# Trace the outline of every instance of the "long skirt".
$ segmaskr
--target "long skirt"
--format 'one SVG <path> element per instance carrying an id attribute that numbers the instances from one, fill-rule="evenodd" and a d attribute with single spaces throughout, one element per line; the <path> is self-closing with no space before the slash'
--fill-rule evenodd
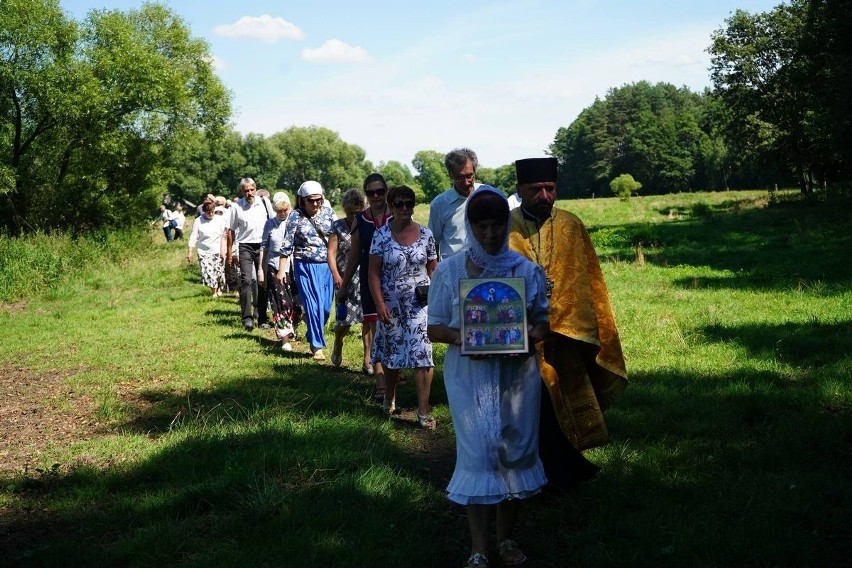
<path id="1" fill-rule="evenodd" d="M 284 341 L 289 341 L 295 338 L 297 324 L 301 316 L 301 308 L 290 292 L 290 287 L 288 283 L 282 286 L 276 281 L 277 270 L 274 266 L 266 265 L 266 287 L 269 309 L 272 313 L 271 320 L 278 338 Z"/>
<path id="2" fill-rule="evenodd" d="M 211 254 L 207 255 L 198 255 L 201 273 L 201 279 L 203 284 L 211 288 L 221 288 L 224 283 L 224 268 L 221 256 L 220 254 Z"/>
<path id="3" fill-rule="evenodd" d="M 313 262 L 294 259 L 294 273 L 298 292 L 304 311 L 306 323 L 306 337 L 312 349 L 326 348 L 324 329 L 330 314 L 334 291 L 331 272 L 326 262 Z"/>

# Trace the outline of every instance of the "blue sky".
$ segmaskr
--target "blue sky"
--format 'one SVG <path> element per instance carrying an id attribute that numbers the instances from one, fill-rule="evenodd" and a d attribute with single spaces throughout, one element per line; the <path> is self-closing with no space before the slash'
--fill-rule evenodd
<path id="1" fill-rule="evenodd" d="M 542 156 L 560 127 L 570 125 L 582 109 L 612 88 L 642 80 L 663 81 L 699 91 L 710 85 L 708 47 L 711 35 L 736 8 L 758 13 L 772 9 L 780 0 L 449 0 L 271 1 L 170 0 L 162 2 L 181 16 L 196 36 L 207 40 L 219 75 L 233 96 L 234 126 L 241 133 L 255 132 L 269 135 L 292 126 L 325 126 L 337 132 L 344 141 L 362 146 L 373 164 L 394 159 L 408 165 L 417 151 L 426 149 L 444 152 L 465 145 L 477 151 L 481 166 L 496 167 L 520 158 Z M 61 0 L 62 8 L 73 18 L 82 20 L 91 9 L 138 9 L 142 0 Z"/>

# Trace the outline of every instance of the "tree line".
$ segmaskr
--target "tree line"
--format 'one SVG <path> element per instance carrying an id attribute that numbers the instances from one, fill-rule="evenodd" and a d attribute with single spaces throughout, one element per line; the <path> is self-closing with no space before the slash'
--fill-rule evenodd
<path id="1" fill-rule="evenodd" d="M 597 99 L 567 127 L 559 128 L 549 151 L 560 160 L 560 192 L 563 197 L 586 197 L 610 194 L 610 183 L 620 175 L 632 175 L 646 193 L 656 194 L 695 190 L 737 189 L 797 185 L 804 194 L 837 182 L 848 182 L 852 176 L 852 106 L 848 94 L 852 88 L 852 3 L 839 0 L 795 0 L 765 13 L 753 14 L 737 9 L 712 36 L 708 51 L 711 56 L 711 76 L 714 88 L 698 94 L 663 82 L 655 85 L 643 82 L 610 89 L 603 99 Z"/>
<path id="2" fill-rule="evenodd" d="M 251 176 L 261 188 L 293 190 L 307 179 L 317 179 L 335 200 L 345 188 L 358 187 L 369 172 L 380 171 L 390 183 L 410 185 L 421 200 L 429 200 L 452 184 L 443 165 L 443 151 L 420 150 L 408 165 L 395 161 L 370 163 L 363 148 L 342 140 L 336 132 L 320 126 L 292 127 L 269 136 L 237 133 L 230 124 L 231 97 L 215 73 L 207 43 L 191 36 L 188 26 L 169 8 L 152 2 L 132 11 L 95 10 L 80 22 L 67 17 L 57 0 L 4 0 L 0 5 L 0 198 L 0 231 L 13 235 L 57 228 L 73 232 L 135 223 L 155 210 L 164 197 L 195 203 L 208 193 L 232 197 L 240 177 Z M 640 82 L 611 89 L 568 125 L 558 129 L 548 151 L 560 160 L 560 197 L 612 195 L 613 180 L 629 174 L 644 194 L 797 184 L 806 192 L 850 177 L 850 119 L 849 105 L 852 3 L 835 0 L 795 0 L 766 13 L 735 12 L 711 37 L 713 90 L 697 93 L 665 83 Z M 478 180 L 510 191 L 515 185 L 513 164 L 478 170 Z"/>

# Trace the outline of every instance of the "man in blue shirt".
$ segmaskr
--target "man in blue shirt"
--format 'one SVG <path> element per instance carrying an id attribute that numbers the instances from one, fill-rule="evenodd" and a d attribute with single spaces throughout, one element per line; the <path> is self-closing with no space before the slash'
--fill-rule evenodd
<path id="1" fill-rule="evenodd" d="M 443 260 L 462 251 L 465 240 L 465 204 L 468 196 L 479 184 L 475 183 L 476 170 L 478 166 L 477 154 L 473 150 L 466 148 L 457 148 L 446 154 L 444 163 L 452 182 L 453 186 L 433 199 L 430 205 L 428 225 L 433 234 L 438 247 L 439 259 Z"/>

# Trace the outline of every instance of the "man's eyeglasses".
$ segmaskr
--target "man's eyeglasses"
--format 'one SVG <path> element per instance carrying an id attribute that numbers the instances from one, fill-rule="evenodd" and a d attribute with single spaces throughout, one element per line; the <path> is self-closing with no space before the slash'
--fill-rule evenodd
<path id="1" fill-rule="evenodd" d="M 469 174 L 460 174 L 453 177 L 453 180 L 457 182 L 468 181 L 473 181 L 475 178 L 475 173 L 471 173 Z"/>
<path id="2" fill-rule="evenodd" d="M 315 204 L 319 204 L 323 202 L 325 198 L 319 197 L 317 198 L 312 198 L 314 199 L 309 198 L 305 198 L 305 201 L 309 203 Z"/>
<path id="3" fill-rule="evenodd" d="M 395 208 L 403 209 L 401 208 L 413 209 L 415 205 L 415 200 L 400 200 L 392 202 Z"/>
<path id="4" fill-rule="evenodd" d="M 377 189 L 375 190 L 366 190 L 365 193 L 368 197 L 380 196 L 380 197 L 385 195 L 386 191 L 385 189 Z"/>

